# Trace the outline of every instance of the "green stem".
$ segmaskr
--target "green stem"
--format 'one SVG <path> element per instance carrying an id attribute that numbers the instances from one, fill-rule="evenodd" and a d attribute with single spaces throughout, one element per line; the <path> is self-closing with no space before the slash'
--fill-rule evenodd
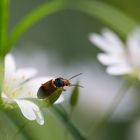
<path id="1" fill-rule="evenodd" d="M 29 134 L 25 131 L 24 130 L 24 129 L 27 125 L 29 122 L 28 120 L 28 122 L 26 121 L 23 125 L 22 124 L 14 135 L 11 140 L 15 140 L 19 134 L 21 134 L 25 137 L 27 138 L 25 139 L 30 138 L 30 140 L 31 140 L 31 138 L 30 134 Z M 17 124 L 17 122 L 15 123 L 14 121 L 14 124 Z M 12 118 L 11 121 L 13 121 Z M 29 135 L 29 136 L 28 137 L 28 135 Z"/>
<path id="2" fill-rule="evenodd" d="M 4 52 L 6 48 L 5 47 L 7 39 L 7 35 L 8 25 L 8 21 L 9 13 L 8 15 L 9 11 L 9 0 L 0 0 L 0 55 L 4 55 Z"/>
<path id="3" fill-rule="evenodd" d="M 133 30 L 133 28 L 138 26 L 140 24 L 133 19 L 124 13 L 120 10 L 112 6 L 107 4 L 102 1 L 94 0 L 79 0 L 75 1 L 71 1 L 69 5 L 69 9 L 82 12 L 91 16 L 95 18 L 105 24 L 111 28 L 112 28 L 119 33 L 124 37 L 132 30 Z M 126 24 L 127 23 L 129 24 Z"/>
<path id="4" fill-rule="evenodd" d="M 68 129 L 64 129 L 64 140 L 68 140 L 69 136 Z"/>
<path id="5" fill-rule="evenodd" d="M 44 3 L 37 8 L 29 14 L 22 19 L 16 26 L 13 30 L 8 41 L 7 46 L 8 50 L 7 48 L 7 52 L 20 38 L 23 34 L 24 33 L 35 24 L 45 17 L 62 10 L 63 8 L 64 10 L 65 0 L 55 0 L 57 1 L 53 1 L 45 3 Z"/>
<path id="6" fill-rule="evenodd" d="M 47 16 L 63 10 L 73 10 L 82 12 L 87 14 L 99 20 L 115 30 L 121 34 L 121 35 L 126 36 L 134 27 L 138 26 L 138 23 L 134 20 L 129 17 L 119 10 L 113 7 L 102 2 L 97 1 L 85 0 L 87 1 L 79 0 L 75 1 L 71 0 L 72 1 L 66 0 L 57 0 L 49 2 L 48 2 L 41 5 L 29 14 L 22 19 L 20 23 L 19 22 L 13 30 L 8 40 L 6 45 L 6 49 L 4 53 L 7 53 L 10 49 L 20 38 L 26 31 L 36 23 Z"/>
<path id="7" fill-rule="evenodd" d="M 13 136 L 11 139 L 12 140 L 16 139 L 19 134 L 20 134 L 27 140 L 34 140 L 34 137 L 31 132 L 30 134 L 29 131 L 30 130 L 24 129 L 27 125 L 29 122 L 30 121 L 23 122 L 23 120 L 21 119 L 17 119 L 17 116 L 15 115 L 18 115 L 15 111 L 13 112 L 6 110 L 2 112 L 5 114 L 5 118 L 6 117 L 11 121 L 12 121 L 17 128 L 18 130 Z"/>
<path id="8" fill-rule="evenodd" d="M 2 104 L 2 100 L 1 96 L 3 84 L 4 72 L 4 54 L 3 52 L 5 48 L 5 44 L 7 40 L 7 36 L 8 24 L 8 19 L 9 13 L 8 15 L 9 9 L 9 0 L 0 0 L 0 107 Z"/>
<path id="9" fill-rule="evenodd" d="M 61 120 L 63 124 L 69 131 L 75 140 L 86 140 L 86 139 L 73 124 L 70 120 L 67 114 L 64 110 L 65 109 L 61 107 L 61 110 L 60 107 L 53 106 L 55 107 L 52 108 L 54 112 L 58 115 Z"/>
<path id="10" fill-rule="evenodd" d="M 90 129 L 89 134 L 89 138 L 91 135 L 93 140 L 93 136 L 95 136 L 100 128 L 102 128 L 104 125 L 108 120 L 114 112 L 122 100 L 126 94 L 128 90 L 130 87 L 130 83 L 126 82 L 128 83 L 125 83 L 123 84 L 118 92 L 114 98 L 108 109 L 106 110 L 96 122 L 96 124 L 91 128 Z"/>
<path id="11" fill-rule="evenodd" d="M 2 57 L 0 57 L 0 107 L 2 104 L 2 100 L 1 95 L 3 86 L 4 72 L 4 58 Z"/>

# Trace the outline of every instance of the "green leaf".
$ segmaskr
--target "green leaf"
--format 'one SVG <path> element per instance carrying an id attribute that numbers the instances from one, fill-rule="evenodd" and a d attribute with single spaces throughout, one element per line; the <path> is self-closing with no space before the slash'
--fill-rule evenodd
<path id="1" fill-rule="evenodd" d="M 124 37 L 135 27 L 138 26 L 138 23 L 133 19 L 124 13 L 120 10 L 116 8 L 101 1 L 94 1 L 88 0 L 82 1 L 84 0 L 78 0 L 76 4 L 74 1 L 70 8 L 71 9 L 85 13 L 95 18 L 96 18 L 105 24 L 119 33 Z"/>
<path id="2" fill-rule="evenodd" d="M 54 103 L 60 96 L 64 89 L 62 88 L 64 87 L 61 87 L 57 89 L 47 97 L 43 99 L 35 98 L 37 99 L 30 99 L 32 98 L 28 99 L 26 99 L 32 102 L 36 102 L 35 103 L 40 105 L 40 108 L 48 107 L 54 104 Z M 40 91 L 39 89 L 37 94 L 42 94 L 42 92 L 45 92 L 41 90 Z"/>
<path id="3" fill-rule="evenodd" d="M 47 98 L 44 100 L 46 101 L 48 105 L 52 105 L 60 96 L 63 91 L 63 88 L 59 88 L 54 92 Z"/>
<path id="4" fill-rule="evenodd" d="M 136 26 L 138 26 L 138 23 L 125 14 L 121 11 L 111 6 L 100 1 L 93 1 L 87 0 L 85 1 L 81 0 L 73 1 L 58 0 L 49 2 L 43 4 L 33 11 L 28 15 L 22 19 L 20 23 L 16 25 L 16 26 L 11 34 L 6 46 L 7 48 L 4 53 L 8 52 L 9 50 L 20 38 L 32 25 L 38 22 L 45 17 L 49 15 L 65 9 L 67 4 L 67 9 L 78 11 L 85 13 L 96 18 L 107 25 L 112 28 L 123 36 L 125 36 Z M 0 27 L 0 29 L 5 29 Z"/>
<path id="5" fill-rule="evenodd" d="M 7 43 L 7 49 L 8 47 L 7 51 L 15 44 L 26 31 L 36 23 L 40 21 L 42 19 L 49 15 L 57 12 L 63 9 L 64 7 L 64 1 L 62 0 L 55 0 L 57 1 L 53 1 L 45 3 L 44 3 L 29 14 L 22 19 L 20 23 L 19 22 L 13 30 Z"/>
<path id="6" fill-rule="evenodd" d="M 5 44 L 7 41 L 7 36 L 8 22 L 8 18 L 9 14 L 8 16 L 9 8 L 8 10 L 9 6 L 9 0 L 0 0 L 0 55 L 3 56 L 4 55 L 3 52 L 5 48 L 6 50 L 5 46 L 6 48 Z"/>
<path id="7" fill-rule="evenodd" d="M 58 119 L 59 117 L 62 123 L 67 129 L 68 131 L 69 129 L 69 131 L 72 136 L 74 140 L 87 140 L 85 136 L 81 133 L 79 129 L 72 123 L 70 117 L 69 119 L 69 115 L 65 112 L 67 111 L 61 111 L 65 109 L 61 106 L 61 109 L 57 104 L 57 106 L 53 106 L 53 108 L 52 108 L 54 112 L 58 115 Z"/>
<path id="8" fill-rule="evenodd" d="M 78 102 L 79 92 L 79 87 L 77 86 L 75 86 L 72 92 L 70 100 L 70 104 L 72 107 L 76 106 L 77 102 Z"/>

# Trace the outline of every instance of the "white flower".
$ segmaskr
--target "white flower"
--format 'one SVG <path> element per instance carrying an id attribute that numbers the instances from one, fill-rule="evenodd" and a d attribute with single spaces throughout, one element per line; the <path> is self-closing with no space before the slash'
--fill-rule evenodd
<path id="1" fill-rule="evenodd" d="M 41 125 L 45 124 L 44 123 L 44 119 L 42 115 L 41 111 L 37 105 L 29 100 L 30 99 L 37 98 L 37 92 L 42 83 L 43 83 L 51 79 L 50 77 L 34 78 L 32 77 L 35 76 L 37 72 L 36 70 L 32 68 L 20 69 L 16 69 L 16 66 L 14 58 L 13 59 L 12 55 L 8 54 L 5 58 L 5 71 L 3 88 L 2 97 L 4 103 L 6 104 L 10 104 L 17 103 L 21 111 L 24 116 L 25 117 L 30 120 L 35 120 Z M 63 97 L 59 97 L 61 98 L 57 100 L 58 103 L 62 101 L 63 99 Z"/>
<path id="2" fill-rule="evenodd" d="M 98 56 L 97 57 L 100 62 L 105 65 L 108 66 L 106 70 L 109 74 L 115 75 L 132 74 L 136 76 L 140 79 L 140 29 L 135 30 L 131 33 L 129 35 L 126 41 L 126 44 L 124 44 L 116 34 L 107 29 L 103 29 L 105 30 L 102 30 L 102 35 L 99 35 L 94 33 L 89 36 L 90 41 L 94 44 L 98 46 L 102 51 L 103 49 L 103 53 L 98 54 Z"/>

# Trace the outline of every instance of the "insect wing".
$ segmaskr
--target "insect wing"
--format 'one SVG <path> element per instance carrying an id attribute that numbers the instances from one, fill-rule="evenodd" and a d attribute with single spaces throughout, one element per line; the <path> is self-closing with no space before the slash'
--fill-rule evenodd
<path id="1" fill-rule="evenodd" d="M 40 99 L 44 99 L 48 97 L 57 89 L 53 84 L 53 80 L 51 80 L 43 84 L 42 85 L 39 89 L 37 93 L 37 97 Z"/>

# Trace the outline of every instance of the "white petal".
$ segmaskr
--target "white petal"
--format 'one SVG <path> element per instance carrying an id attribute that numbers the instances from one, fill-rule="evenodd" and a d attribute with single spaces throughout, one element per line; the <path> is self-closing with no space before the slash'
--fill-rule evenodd
<path id="1" fill-rule="evenodd" d="M 37 70 L 33 68 L 26 68 L 22 69 L 18 69 L 15 74 L 15 77 L 22 79 L 23 77 L 24 80 L 29 79 L 36 75 L 37 74 Z"/>
<path id="2" fill-rule="evenodd" d="M 97 47 L 98 47 L 104 51 L 110 53 L 123 52 L 124 50 L 123 44 L 122 44 L 120 40 L 117 36 L 118 35 L 116 35 L 112 32 L 108 30 L 103 30 L 102 33 L 103 31 L 103 35 L 99 35 L 94 33 L 92 34 L 90 34 L 89 39 L 93 44 L 97 45 Z"/>
<path id="3" fill-rule="evenodd" d="M 109 66 L 106 70 L 108 74 L 115 75 L 119 75 L 130 74 L 131 72 L 131 67 L 127 65 L 123 64 L 125 65 L 119 65 Z"/>
<path id="4" fill-rule="evenodd" d="M 54 78 L 50 77 L 40 77 L 38 78 L 37 78 L 30 80 L 21 86 L 23 86 L 24 87 L 22 91 L 20 93 L 17 98 L 21 98 L 19 99 L 26 98 L 37 98 L 37 92 L 41 85 L 46 82 Z"/>
<path id="5" fill-rule="evenodd" d="M 11 54 L 7 54 L 5 57 L 5 79 L 9 78 L 15 71 L 16 67 L 15 61 L 12 55 Z"/>
<path id="6" fill-rule="evenodd" d="M 136 30 L 132 33 L 130 34 L 129 34 L 127 42 L 128 47 L 129 51 L 130 59 L 132 61 L 132 65 L 137 66 L 135 67 L 140 67 L 140 60 L 139 62 L 140 58 L 140 29 Z"/>
<path id="7" fill-rule="evenodd" d="M 112 43 L 113 46 L 111 47 L 115 47 L 118 51 L 121 51 L 124 46 L 122 42 L 118 36 L 113 32 L 108 29 L 104 29 L 103 28 L 102 33 L 104 37 L 105 39 L 106 37 L 106 39 L 110 44 L 111 45 Z"/>
<path id="8" fill-rule="evenodd" d="M 105 39 L 101 36 L 97 34 L 93 33 L 91 35 L 90 33 L 89 39 L 92 43 L 96 45 L 97 47 L 106 52 L 110 52 L 110 48 L 107 43 Z"/>
<path id="9" fill-rule="evenodd" d="M 5 93 L 3 91 L 1 95 L 3 100 L 7 99 L 7 97 Z"/>
<path id="10" fill-rule="evenodd" d="M 44 119 L 38 106 L 35 104 L 29 101 L 25 100 L 15 100 L 17 104 L 18 104 L 20 108 L 22 113 L 24 116 L 25 117 L 30 120 L 35 120 L 41 125 L 45 124 L 44 123 Z"/>
<path id="11" fill-rule="evenodd" d="M 34 76 L 37 72 L 37 70 L 33 68 L 27 68 L 23 69 L 19 69 L 15 71 L 12 75 L 11 79 L 8 79 L 11 81 L 7 81 L 10 83 L 8 84 L 12 86 L 9 86 L 13 89 L 19 87 L 19 85 L 23 83 L 27 80 L 28 80 Z"/>
<path id="12" fill-rule="evenodd" d="M 56 100 L 55 104 L 58 104 L 63 102 L 64 100 L 64 98 L 62 94 L 61 94 L 59 98 Z"/>
<path id="13" fill-rule="evenodd" d="M 37 117 L 36 118 L 36 122 L 37 120 L 38 124 L 43 125 L 44 123 L 44 118 L 41 112 L 40 113 L 40 109 L 39 111 L 37 110 L 33 112 L 35 113 Z"/>
<path id="14" fill-rule="evenodd" d="M 126 58 L 124 56 L 120 56 L 118 55 L 117 57 L 117 53 L 115 56 L 115 54 L 113 55 L 109 54 L 105 54 L 101 53 L 97 55 L 98 60 L 103 64 L 105 65 L 109 65 L 116 64 L 125 63 L 126 62 Z"/>

